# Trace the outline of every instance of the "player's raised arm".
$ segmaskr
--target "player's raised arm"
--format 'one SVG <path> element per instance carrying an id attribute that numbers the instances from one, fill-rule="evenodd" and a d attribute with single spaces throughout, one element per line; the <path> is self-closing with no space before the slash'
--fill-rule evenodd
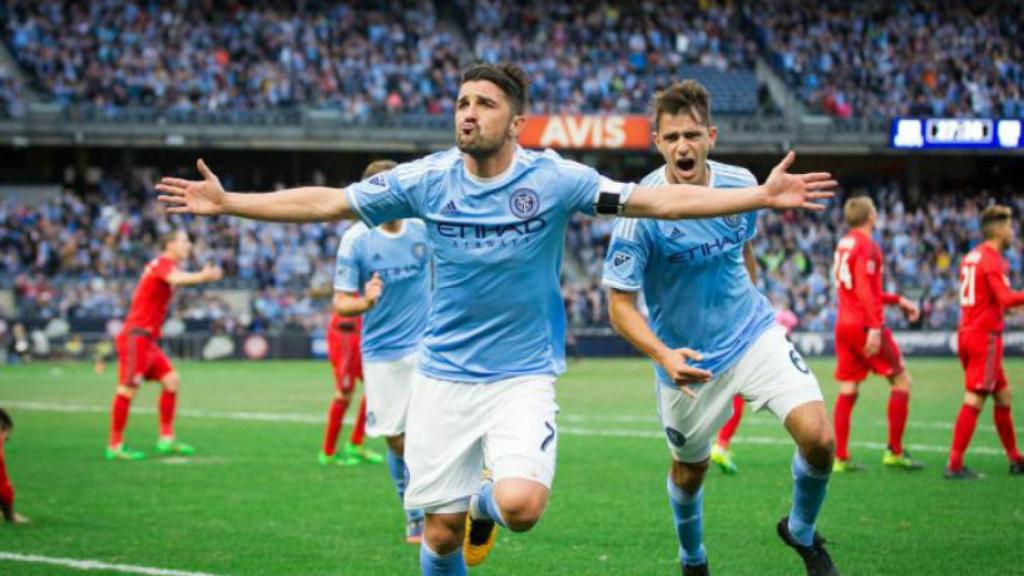
<path id="1" fill-rule="evenodd" d="M 791 150 L 773 170 L 765 183 L 754 187 L 730 189 L 727 194 L 706 187 L 690 185 L 670 185 L 636 188 L 625 203 L 623 215 L 630 217 L 649 217 L 661 219 L 703 218 L 750 211 L 764 208 L 781 209 L 804 209 L 814 211 L 824 211 L 824 206 L 816 201 L 832 198 L 838 183 L 826 172 L 802 174 L 789 174 L 787 170 L 796 158 Z"/>
<path id="2" fill-rule="evenodd" d="M 238 193 L 225 191 L 218 178 L 201 159 L 196 163 L 203 180 L 191 180 L 169 177 L 162 178 L 156 188 L 161 194 L 157 199 L 168 205 L 168 212 L 211 216 L 218 215 L 230 215 L 259 220 L 281 222 L 321 222 L 356 218 L 342 189 L 323 187 L 302 187 L 267 193 Z"/>
<path id="3" fill-rule="evenodd" d="M 201 271 L 189 272 L 176 269 L 167 275 L 167 282 L 174 286 L 185 286 L 194 285 L 218 281 L 223 278 L 223 271 L 217 266 L 210 264 L 206 264 Z"/>

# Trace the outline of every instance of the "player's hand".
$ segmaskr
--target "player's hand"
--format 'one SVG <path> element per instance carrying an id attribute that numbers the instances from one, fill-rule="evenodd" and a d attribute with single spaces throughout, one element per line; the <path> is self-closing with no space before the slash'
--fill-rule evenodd
<path id="1" fill-rule="evenodd" d="M 218 266 L 209 263 L 204 266 L 202 272 L 208 281 L 220 281 L 223 277 L 223 270 Z"/>
<path id="2" fill-rule="evenodd" d="M 879 352 L 881 345 L 881 329 L 870 329 L 868 332 L 866 342 L 864 348 L 864 352 L 865 356 L 870 357 L 874 356 Z"/>
<path id="3" fill-rule="evenodd" d="M 364 297 L 371 308 L 375 306 L 381 297 L 384 287 L 383 282 L 378 273 L 374 273 L 370 281 L 365 284 L 364 291 Z"/>
<path id="4" fill-rule="evenodd" d="M 688 361 L 699 361 L 703 358 L 700 353 L 687 348 L 668 350 L 663 357 L 659 359 L 659 363 L 673 382 L 678 385 L 683 393 L 692 398 L 696 396 L 695 392 L 686 387 L 690 384 L 708 382 L 712 375 L 710 371 L 700 369 L 688 364 Z"/>
<path id="5" fill-rule="evenodd" d="M 226 198 L 226 194 L 218 178 L 200 158 L 197 162 L 197 167 L 203 179 L 198 181 L 167 177 L 162 178 L 160 183 L 156 185 L 156 189 L 163 194 L 158 196 L 158 200 L 166 204 L 168 213 L 187 213 L 201 215 L 217 215 L 223 213 Z"/>
<path id="6" fill-rule="evenodd" d="M 909 322 L 914 323 L 920 318 L 920 310 L 917 304 L 913 301 L 904 297 L 900 297 L 899 306 Z"/>
<path id="7" fill-rule="evenodd" d="M 790 209 L 799 208 L 815 211 L 823 211 L 825 206 L 814 201 L 832 198 L 839 183 L 827 172 L 820 172 L 804 174 L 789 174 L 787 171 L 795 159 L 795 153 L 791 150 L 772 171 L 763 185 L 768 195 L 768 207 L 775 209 Z"/>

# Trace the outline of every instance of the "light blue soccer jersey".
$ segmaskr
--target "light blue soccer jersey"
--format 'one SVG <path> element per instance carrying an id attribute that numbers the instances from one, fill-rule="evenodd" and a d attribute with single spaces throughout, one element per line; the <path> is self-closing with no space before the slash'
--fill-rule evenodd
<path id="1" fill-rule="evenodd" d="M 774 314 L 767 299 L 754 288 L 744 264 L 743 245 L 756 235 L 756 212 L 702 219 L 674 221 L 620 218 L 616 223 L 603 268 L 603 285 L 629 292 L 643 291 L 649 311 L 649 320 L 655 334 L 670 348 L 691 348 L 703 354 L 703 360 L 693 364 L 711 371 L 716 378 L 733 365 L 762 333 L 774 324 Z M 757 181 L 747 169 L 709 161 L 711 187 L 722 188 L 721 194 L 729 194 L 728 188 L 755 186 Z M 667 183 L 664 167 L 646 176 L 641 185 L 663 185 Z M 661 367 L 656 365 L 658 383 L 675 387 Z"/>
<path id="2" fill-rule="evenodd" d="M 361 350 L 365 362 L 383 362 L 395 360 L 414 352 L 419 348 L 427 327 L 427 315 L 431 298 L 430 273 L 431 247 L 424 224 L 416 219 L 404 220 L 401 232 L 392 235 L 380 228 L 370 228 L 359 222 L 347 230 L 341 239 L 337 255 L 334 289 L 349 292 L 361 292 L 374 273 L 378 273 L 384 285 L 382 297 L 374 308 L 363 315 Z"/>
<path id="3" fill-rule="evenodd" d="M 599 192 L 628 194 L 633 187 L 603 178 L 592 168 L 564 159 L 552 151 L 538 152 L 518 148 L 510 169 L 495 178 L 481 179 L 470 174 L 457 147 L 395 168 L 348 187 L 345 192 L 351 206 L 368 226 L 400 218 L 418 217 L 425 221 L 435 257 L 435 287 L 419 370 L 431 378 L 480 384 L 525 375 L 558 375 L 564 371 L 565 312 L 558 282 L 565 231 L 573 212 L 594 213 Z"/>

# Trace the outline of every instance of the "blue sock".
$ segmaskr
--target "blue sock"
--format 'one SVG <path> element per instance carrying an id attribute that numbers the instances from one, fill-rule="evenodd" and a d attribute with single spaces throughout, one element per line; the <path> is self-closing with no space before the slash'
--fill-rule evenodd
<path id="1" fill-rule="evenodd" d="M 387 452 L 387 461 L 388 469 L 396 489 L 400 502 L 404 503 L 404 497 L 408 481 L 408 471 L 404 459 L 389 448 Z M 406 516 L 408 521 L 418 520 L 423 518 L 423 513 L 419 510 L 406 510 Z"/>
<path id="2" fill-rule="evenodd" d="M 675 485 L 669 476 L 667 484 L 670 505 L 673 512 L 676 529 L 680 544 L 679 552 L 682 563 L 686 565 L 700 565 L 707 562 L 707 557 L 703 541 L 703 492 L 702 487 L 695 495 L 691 495 L 681 488 Z"/>
<path id="3" fill-rule="evenodd" d="M 825 498 L 831 470 L 821 471 L 810 465 L 797 450 L 792 463 L 792 472 L 794 480 L 793 504 L 788 523 L 789 530 L 796 541 L 805 546 L 810 546 L 813 542 L 813 537 L 815 530 L 815 522 Z"/>
<path id="4" fill-rule="evenodd" d="M 424 539 L 421 544 L 420 553 L 420 563 L 423 576 L 465 576 L 467 573 L 467 568 L 461 548 L 444 555 L 440 555 L 430 549 Z"/>
<path id="5" fill-rule="evenodd" d="M 499 525 L 503 527 L 507 526 L 502 516 L 499 508 L 494 498 L 493 492 L 494 484 L 490 482 L 486 482 L 479 493 L 471 499 L 471 517 L 477 519 L 489 519 L 493 520 Z"/>

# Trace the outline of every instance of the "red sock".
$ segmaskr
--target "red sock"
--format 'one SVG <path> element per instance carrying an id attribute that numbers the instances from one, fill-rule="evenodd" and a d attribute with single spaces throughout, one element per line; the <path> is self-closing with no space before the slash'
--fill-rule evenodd
<path id="1" fill-rule="evenodd" d="M 123 440 L 123 433 L 127 422 L 131 400 L 129 397 L 118 394 L 113 398 L 112 408 L 111 427 L 110 431 L 109 442 L 109 447 L 116 447 L 122 444 Z"/>
<path id="2" fill-rule="evenodd" d="M 174 421 L 176 409 L 176 392 L 172 392 L 164 390 L 161 395 L 159 403 L 160 429 L 160 433 L 161 437 L 170 438 L 174 438 Z"/>
<path id="3" fill-rule="evenodd" d="M 1010 461 L 1015 462 L 1021 460 L 1021 455 L 1017 448 L 1016 439 L 1016 434 L 1012 418 L 1010 406 L 1000 406 L 996 405 L 994 409 L 994 421 L 1002 444 Z"/>
<path id="4" fill-rule="evenodd" d="M 718 434 L 717 443 L 723 450 L 727 450 L 731 440 L 735 433 L 741 421 L 745 403 L 741 396 L 737 395 L 733 399 L 733 413 L 730 419 L 723 425 Z"/>
<path id="5" fill-rule="evenodd" d="M 362 399 L 356 421 L 353 428 L 350 438 L 350 443 L 354 445 L 362 445 L 365 432 L 366 409 L 367 409 L 366 399 L 365 395 Z"/>
<path id="6" fill-rule="evenodd" d="M 850 394 L 841 394 L 837 398 L 834 410 L 834 425 L 836 437 L 836 458 L 844 461 L 849 459 L 848 445 L 849 441 L 850 425 L 850 420 L 852 411 L 858 397 L 858 393 Z"/>
<path id="7" fill-rule="evenodd" d="M 963 458 L 976 427 L 977 419 L 980 409 L 975 407 L 964 404 L 959 413 L 954 429 L 953 441 L 948 466 L 952 470 L 960 470 L 963 466 Z"/>
<path id="8" fill-rule="evenodd" d="M 348 406 L 348 401 L 335 398 L 328 411 L 327 423 L 322 450 L 324 454 L 330 456 L 335 455 L 337 440 L 343 425 L 343 419 Z"/>
<path id="9" fill-rule="evenodd" d="M 888 405 L 888 424 L 889 428 L 888 447 L 893 454 L 899 455 L 903 453 L 903 449 L 902 442 L 909 411 L 909 392 L 900 390 L 891 390 Z"/>

